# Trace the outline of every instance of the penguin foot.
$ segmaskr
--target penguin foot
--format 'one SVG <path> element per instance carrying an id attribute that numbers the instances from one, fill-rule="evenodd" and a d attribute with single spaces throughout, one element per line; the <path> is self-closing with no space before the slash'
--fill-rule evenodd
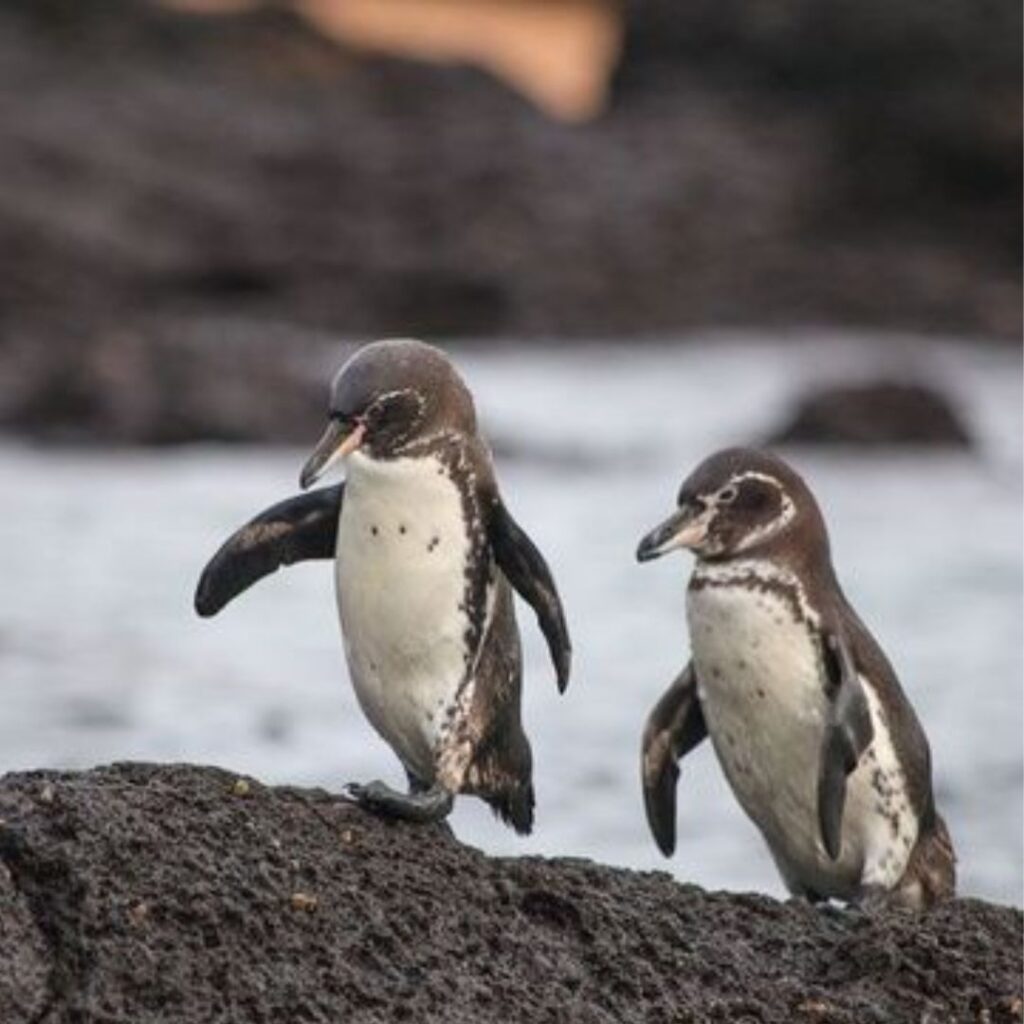
<path id="1" fill-rule="evenodd" d="M 343 796 L 366 811 L 382 816 L 420 823 L 440 822 L 451 812 L 454 801 L 453 794 L 439 787 L 411 793 L 402 793 L 393 789 L 384 782 L 377 780 L 365 784 L 351 783 L 344 787 Z"/>

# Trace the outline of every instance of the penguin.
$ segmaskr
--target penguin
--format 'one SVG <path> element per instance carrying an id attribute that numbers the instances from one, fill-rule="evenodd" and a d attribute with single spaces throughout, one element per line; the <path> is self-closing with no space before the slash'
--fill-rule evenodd
<path id="1" fill-rule="evenodd" d="M 692 658 L 651 711 L 642 738 L 642 786 L 647 818 L 656 843 L 667 857 L 674 851 L 678 762 L 708 736 L 733 793 L 763 836 L 789 893 L 813 902 L 835 899 L 868 907 L 892 904 L 920 910 L 955 894 L 955 856 L 946 825 L 935 808 L 927 738 L 885 654 L 844 596 L 832 566 L 827 528 L 817 502 L 803 479 L 782 459 L 762 451 L 734 447 L 709 456 L 682 484 L 675 513 L 641 539 L 636 555 L 642 563 L 681 547 L 697 556 L 685 599 Z"/>
<path id="2" fill-rule="evenodd" d="M 488 446 L 478 430 L 473 398 L 446 353 L 412 339 L 388 339 L 363 346 L 339 369 L 330 388 L 328 427 L 300 473 L 301 494 L 268 508 L 231 536 L 203 569 L 194 600 L 199 616 L 210 617 L 246 588 L 281 566 L 309 559 L 334 559 L 337 604 L 349 675 L 363 713 L 406 768 L 410 792 L 402 793 L 379 781 L 346 786 L 344 796 L 374 813 L 417 821 L 441 821 L 451 810 L 455 794 L 476 794 L 521 835 L 531 832 L 534 810 L 531 749 L 520 720 L 522 661 L 512 588 L 532 606 L 549 648 L 560 693 L 565 690 L 570 674 L 571 646 L 561 601 L 545 559 L 501 499 Z M 340 485 L 308 489 L 336 463 L 344 463 L 346 477 Z"/>

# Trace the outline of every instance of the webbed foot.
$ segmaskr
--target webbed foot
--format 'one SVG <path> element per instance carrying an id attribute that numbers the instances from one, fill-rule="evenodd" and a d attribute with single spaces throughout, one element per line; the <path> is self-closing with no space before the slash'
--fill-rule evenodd
<path id="1" fill-rule="evenodd" d="M 363 809 L 381 816 L 421 823 L 439 822 L 446 818 L 453 808 L 454 794 L 436 786 L 419 792 L 401 793 L 378 779 L 365 784 L 351 783 L 343 787 L 343 796 Z"/>

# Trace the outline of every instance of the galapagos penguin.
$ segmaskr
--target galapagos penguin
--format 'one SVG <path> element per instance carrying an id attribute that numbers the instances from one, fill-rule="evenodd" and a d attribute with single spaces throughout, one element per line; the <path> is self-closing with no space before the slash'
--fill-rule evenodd
<path id="1" fill-rule="evenodd" d="M 560 599 L 545 560 L 502 502 L 488 446 L 478 431 L 472 396 L 450 360 L 441 350 L 416 340 L 396 339 L 366 344 L 343 365 L 331 385 L 327 429 L 300 474 L 304 491 L 338 461 L 345 463 L 345 482 L 288 499 L 261 513 L 227 540 L 203 571 L 194 600 L 200 616 L 211 616 L 242 591 L 280 566 L 308 559 L 334 559 L 337 602 L 349 674 L 363 712 L 403 763 L 411 789 L 406 795 L 378 782 L 348 785 L 347 796 L 373 812 L 414 820 L 439 820 L 449 813 L 456 793 L 482 797 L 501 819 L 523 834 L 532 829 L 534 802 L 531 750 L 521 722 L 521 651 L 511 589 L 532 605 L 553 659 L 558 689 L 564 691 L 570 674 L 570 642 Z"/>
<path id="2" fill-rule="evenodd" d="M 697 557 L 685 599 L 692 658 L 650 713 L 642 740 L 642 785 L 648 821 L 659 848 L 668 857 L 674 850 L 678 762 L 708 735 L 737 800 L 762 833 L 789 892 L 813 901 L 890 902 L 920 909 L 955 894 L 955 856 L 946 826 L 936 809 L 932 789 L 929 746 L 921 726 L 884 653 L 846 599 L 833 570 L 826 526 L 813 494 L 798 474 L 781 459 L 760 451 L 735 447 L 710 456 L 682 484 L 675 513 L 643 538 L 636 554 L 644 562 L 676 548 L 689 548 Z"/>

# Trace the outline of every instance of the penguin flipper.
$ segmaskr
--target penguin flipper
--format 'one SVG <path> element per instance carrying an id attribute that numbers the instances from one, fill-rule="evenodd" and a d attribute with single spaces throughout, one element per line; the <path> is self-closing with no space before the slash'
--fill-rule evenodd
<path id="1" fill-rule="evenodd" d="M 678 762 L 709 735 L 698 697 L 696 675 L 691 661 L 659 700 L 648 717 L 643 736 L 641 765 L 644 800 L 647 819 L 657 845 L 666 857 L 674 852 L 676 837 L 676 789 L 679 773 Z"/>
<path id="2" fill-rule="evenodd" d="M 830 632 L 823 636 L 823 652 L 831 699 L 823 738 L 817 789 L 817 802 L 819 826 L 824 847 L 832 861 L 838 859 L 841 848 L 842 819 L 845 802 L 847 777 L 856 768 L 861 756 L 871 743 L 874 735 L 870 711 L 849 646 L 839 634 Z"/>
<path id="3" fill-rule="evenodd" d="M 539 626 L 547 642 L 556 673 L 559 692 L 564 692 L 568 683 L 571 660 L 571 646 L 562 605 L 549 569 L 542 555 L 522 528 L 518 525 L 498 497 L 492 504 L 488 527 L 488 536 L 497 565 L 520 596 L 532 606 L 537 616 Z"/>
<path id="4" fill-rule="evenodd" d="M 234 533 L 221 547 L 204 568 L 195 593 L 195 609 L 200 616 L 207 617 L 214 615 L 236 596 L 261 578 L 282 566 L 305 560 L 334 557 L 338 524 L 344 483 L 332 487 L 317 489 L 281 502 L 264 511 Z"/>

